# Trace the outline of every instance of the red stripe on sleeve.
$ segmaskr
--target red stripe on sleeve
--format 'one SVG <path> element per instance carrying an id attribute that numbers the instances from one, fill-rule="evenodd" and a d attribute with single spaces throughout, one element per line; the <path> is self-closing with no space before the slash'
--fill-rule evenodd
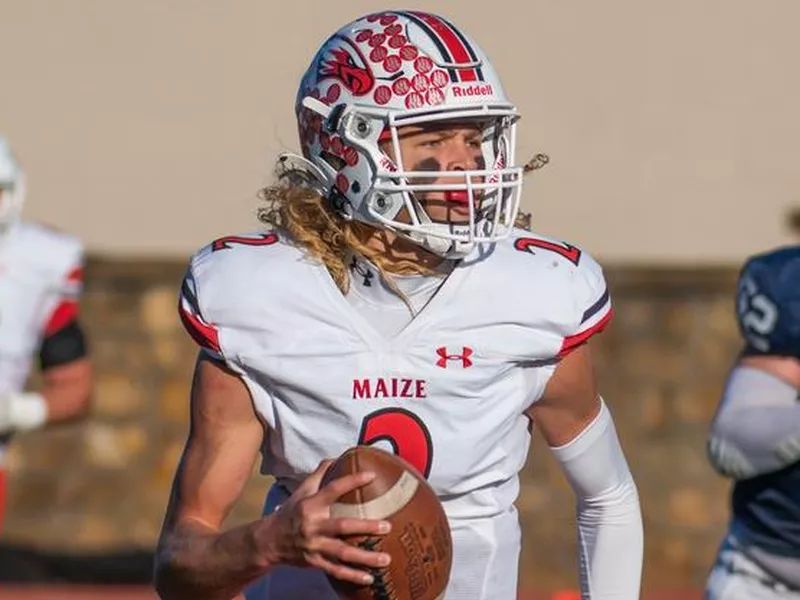
<path id="1" fill-rule="evenodd" d="M 60 303 L 53 312 L 50 317 L 45 328 L 45 336 L 49 336 L 59 331 L 76 320 L 79 314 L 79 306 L 77 302 L 73 300 L 65 300 Z"/>
<path id="2" fill-rule="evenodd" d="M 211 350 L 217 353 L 221 353 L 217 328 L 206 323 L 196 316 L 187 311 L 182 307 L 180 307 L 179 313 L 185 328 L 190 335 L 200 346 Z"/>
<path id="3" fill-rule="evenodd" d="M 584 344 L 593 336 L 603 331 L 613 317 L 613 309 L 609 309 L 608 313 L 599 321 L 594 325 L 588 329 L 580 333 L 564 338 L 561 348 L 557 356 L 559 359 L 566 356 L 578 347 Z"/>
<path id="4" fill-rule="evenodd" d="M 84 272 L 83 268 L 79 266 L 74 268 L 67 274 L 66 281 L 70 283 L 79 283 L 83 282 Z"/>

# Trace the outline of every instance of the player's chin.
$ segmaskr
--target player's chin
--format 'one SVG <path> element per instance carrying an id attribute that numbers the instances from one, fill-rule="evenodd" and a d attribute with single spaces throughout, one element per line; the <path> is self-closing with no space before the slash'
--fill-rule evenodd
<path id="1" fill-rule="evenodd" d="M 469 209 L 465 207 L 463 211 L 449 211 L 446 221 L 447 222 L 454 225 L 465 225 L 469 224 L 470 220 L 469 213 Z"/>
<path id="2" fill-rule="evenodd" d="M 450 211 L 446 214 L 439 217 L 431 217 L 431 222 L 443 225 L 455 225 L 460 226 L 469 225 L 470 221 L 469 214 L 465 214 L 455 213 L 454 211 Z"/>
<path id="3" fill-rule="evenodd" d="M 466 224 L 470 222 L 470 211 L 467 203 L 442 200 L 430 200 L 426 203 L 425 210 L 432 221 L 437 223 Z"/>

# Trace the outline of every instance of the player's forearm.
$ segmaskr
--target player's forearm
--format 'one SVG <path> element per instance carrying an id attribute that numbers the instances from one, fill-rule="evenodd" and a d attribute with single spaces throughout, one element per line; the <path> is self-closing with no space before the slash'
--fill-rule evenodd
<path id="1" fill-rule="evenodd" d="M 192 521 L 180 524 L 171 532 L 165 535 L 160 544 L 156 558 L 154 581 L 157 592 L 162 600 L 193 600 L 200 598 L 207 600 L 229 600 L 241 592 L 244 587 L 270 569 L 271 563 L 257 550 L 255 524 L 244 525 L 225 532 L 220 532 L 200 523 Z"/>
<path id="2" fill-rule="evenodd" d="M 90 408 L 93 383 L 92 378 L 92 365 L 88 358 L 84 357 L 59 366 L 49 368 L 43 372 L 43 383 L 41 394 L 46 403 L 48 424 L 64 422 L 80 418 L 86 415 Z"/>
<path id="3" fill-rule="evenodd" d="M 553 449 L 578 499 L 578 515 L 579 549 L 583 597 L 595 600 L 636 600 L 639 596 L 643 556 L 643 529 L 638 494 L 622 450 L 608 409 L 603 405 L 599 414 L 576 438 L 566 445 Z"/>
<path id="4" fill-rule="evenodd" d="M 82 382 L 75 382 L 65 386 L 51 389 L 43 389 L 42 394 L 47 406 L 47 424 L 64 423 L 83 418 L 88 414 L 91 404 L 91 386 L 87 385 Z"/>
<path id="5" fill-rule="evenodd" d="M 56 386 L 47 386 L 40 392 L 18 392 L 0 394 L 0 435 L 16 432 L 23 432 L 35 430 L 51 423 L 60 422 L 80 417 L 87 411 L 89 401 L 88 392 L 80 385 L 72 386 L 68 384 Z"/>
<path id="6" fill-rule="evenodd" d="M 594 600 L 635 600 L 639 597 L 643 555 L 643 526 L 637 490 L 631 478 L 598 497 L 580 501 L 578 507 L 578 527 L 582 597 Z"/>

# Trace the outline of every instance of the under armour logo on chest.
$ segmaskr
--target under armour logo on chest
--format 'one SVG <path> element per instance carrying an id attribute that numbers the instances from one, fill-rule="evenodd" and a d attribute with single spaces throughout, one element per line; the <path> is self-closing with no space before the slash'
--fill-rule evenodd
<path id="1" fill-rule="evenodd" d="M 462 347 L 462 354 L 449 354 L 446 347 L 437 348 L 436 353 L 439 357 L 436 363 L 438 367 L 447 368 L 448 361 L 460 361 L 463 368 L 467 368 L 473 366 L 473 362 L 470 357 L 472 356 L 473 350 L 468 347 Z"/>
<path id="2" fill-rule="evenodd" d="M 359 275 L 363 277 L 363 285 L 366 287 L 371 287 L 372 284 L 371 281 L 374 275 L 371 270 L 363 265 L 354 257 L 353 258 L 350 265 L 350 269 Z"/>

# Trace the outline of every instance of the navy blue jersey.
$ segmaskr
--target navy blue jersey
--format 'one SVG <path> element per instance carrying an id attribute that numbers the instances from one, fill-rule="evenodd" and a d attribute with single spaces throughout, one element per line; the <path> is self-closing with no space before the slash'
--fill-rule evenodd
<path id="1" fill-rule="evenodd" d="M 748 260 L 741 271 L 738 288 L 737 311 L 740 330 L 749 347 L 747 352 L 800 357 L 800 246 L 792 246 L 757 255 Z M 734 519 L 748 531 L 747 541 L 773 554 L 800 557 L 800 463 L 796 463 L 779 471 L 737 482 L 733 488 L 732 507 Z"/>
<path id="2" fill-rule="evenodd" d="M 732 500 L 732 511 L 735 520 L 748 531 L 746 543 L 751 543 L 769 553 L 781 556 L 800 557 L 800 464 L 796 463 L 779 471 L 749 479 L 737 481 L 733 489 Z"/>

